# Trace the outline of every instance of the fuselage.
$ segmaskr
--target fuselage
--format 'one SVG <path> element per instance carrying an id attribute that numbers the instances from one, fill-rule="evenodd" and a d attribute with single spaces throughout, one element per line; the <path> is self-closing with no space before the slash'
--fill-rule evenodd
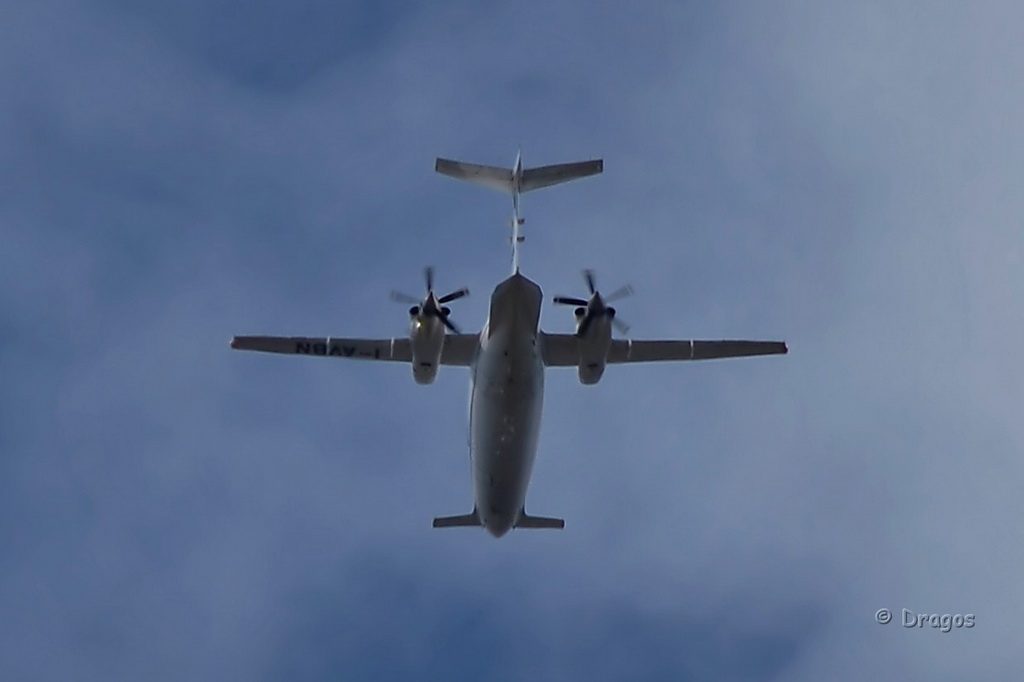
<path id="1" fill-rule="evenodd" d="M 538 342 L 538 328 L 542 294 L 539 286 L 517 272 L 497 286 L 492 294 L 488 323 L 481 334 L 480 349 L 473 368 L 470 404 L 470 449 L 475 505 L 481 523 L 493 536 L 500 537 L 515 525 L 523 509 L 537 448 L 543 400 L 544 366 Z"/>

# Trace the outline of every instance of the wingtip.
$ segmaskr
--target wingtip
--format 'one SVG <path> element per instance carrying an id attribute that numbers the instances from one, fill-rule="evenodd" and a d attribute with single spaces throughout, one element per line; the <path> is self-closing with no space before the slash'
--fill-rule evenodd
<path id="1" fill-rule="evenodd" d="M 788 345 L 786 342 L 782 342 L 782 354 L 788 354 Z"/>
<path id="2" fill-rule="evenodd" d="M 239 348 L 238 347 L 238 338 L 236 337 L 232 337 L 231 341 L 229 343 L 230 348 L 235 349 Z"/>

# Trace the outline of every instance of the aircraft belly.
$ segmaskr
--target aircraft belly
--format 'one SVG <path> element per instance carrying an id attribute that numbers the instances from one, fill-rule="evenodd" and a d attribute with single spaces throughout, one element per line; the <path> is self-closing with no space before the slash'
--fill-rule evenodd
<path id="1" fill-rule="evenodd" d="M 471 403 L 471 450 L 476 506 L 482 522 L 493 534 L 501 535 L 514 525 L 523 507 L 536 453 L 543 399 L 543 366 L 536 340 L 536 317 L 531 321 L 534 306 L 539 311 L 540 289 L 520 275 L 507 280 L 521 279 L 529 285 L 505 288 L 506 300 L 498 300 L 503 288 L 500 284 L 492 300 L 492 315 L 489 321 L 489 334 L 478 357 Z"/>
<path id="2" fill-rule="evenodd" d="M 474 429 L 471 437 L 476 503 L 482 519 L 493 517 L 495 522 L 511 526 L 522 508 L 536 453 L 543 396 L 543 370 L 539 364 L 523 372 L 501 372 L 506 376 L 490 377 L 477 386 L 472 408 Z"/>

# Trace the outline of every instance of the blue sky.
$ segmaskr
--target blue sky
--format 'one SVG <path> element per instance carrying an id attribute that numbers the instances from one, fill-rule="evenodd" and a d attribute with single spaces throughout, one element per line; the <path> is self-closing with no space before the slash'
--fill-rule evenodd
<path id="1" fill-rule="evenodd" d="M 1024 101 L 1016 3 L 517 3 L 237 2 L 43 1 L 6 6 L 0 37 L 0 678 L 21 680 L 254 679 L 724 680 L 1011 679 L 1023 669 L 1022 630 L 1022 335 Z M 533 513 L 566 517 L 565 532 L 432 532 L 430 518 L 469 510 L 465 371 L 446 369 L 432 387 L 415 386 L 406 367 L 231 353 L 232 334 L 403 335 L 407 313 L 387 299 L 392 287 L 417 293 L 425 264 L 437 267 L 439 289 L 472 288 L 452 317 L 466 329 L 483 324 L 489 290 L 508 272 L 507 198 L 433 174 L 435 155 L 505 166 L 521 145 L 528 166 L 603 156 L 603 176 L 525 196 L 524 270 L 550 295 L 581 293 L 580 268 L 594 267 L 605 290 L 630 281 L 637 294 L 617 306 L 636 338 L 785 338 L 789 357 L 611 369 L 598 387 L 579 386 L 573 371 L 549 371 L 541 445 L 528 502 Z M 878 608 L 976 616 L 976 627 L 946 633 L 873 622 Z M 569 311 L 545 308 L 545 330 L 571 330 Z"/>

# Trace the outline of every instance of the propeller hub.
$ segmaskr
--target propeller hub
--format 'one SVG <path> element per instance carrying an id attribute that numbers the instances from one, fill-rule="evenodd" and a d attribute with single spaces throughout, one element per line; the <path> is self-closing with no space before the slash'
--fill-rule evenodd
<path id="1" fill-rule="evenodd" d="M 578 298 L 559 296 L 554 297 L 554 303 L 559 304 L 576 306 L 574 313 L 577 320 L 577 336 L 582 337 L 587 334 L 595 318 L 604 317 L 613 323 L 613 325 L 623 333 L 628 331 L 628 326 L 615 318 L 617 312 L 608 303 L 633 294 L 632 286 L 626 285 L 622 286 L 606 298 L 602 298 L 596 284 L 596 278 L 593 270 L 588 269 L 583 271 L 583 277 L 591 297 L 586 300 Z"/>
<path id="2" fill-rule="evenodd" d="M 416 303 L 409 310 L 410 315 L 424 320 L 429 317 L 438 318 L 444 326 L 457 334 L 458 330 L 448 317 L 452 311 L 445 304 L 463 297 L 469 294 L 468 288 L 459 289 L 443 296 L 437 297 L 433 289 L 434 279 L 434 271 L 432 267 L 426 267 L 424 271 L 424 278 L 427 290 L 425 298 L 421 301 L 409 295 L 396 291 L 392 291 L 391 298 L 399 302 Z"/>

